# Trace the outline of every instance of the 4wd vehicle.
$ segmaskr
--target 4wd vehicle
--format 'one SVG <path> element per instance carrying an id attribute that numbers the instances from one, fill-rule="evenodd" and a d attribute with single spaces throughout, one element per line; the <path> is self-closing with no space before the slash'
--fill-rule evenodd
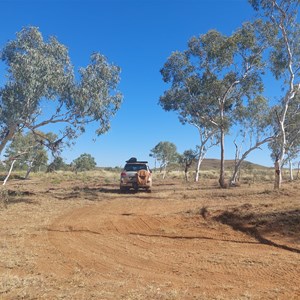
<path id="1" fill-rule="evenodd" d="M 152 186 L 152 173 L 148 165 L 148 161 L 139 161 L 138 162 L 136 158 L 132 158 L 128 160 L 127 160 L 123 170 L 122 170 L 120 178 L 120 190 L 122 191 L 126 191 L 132 188 L 137 191 L 140 188 L 150 191 Z"/>

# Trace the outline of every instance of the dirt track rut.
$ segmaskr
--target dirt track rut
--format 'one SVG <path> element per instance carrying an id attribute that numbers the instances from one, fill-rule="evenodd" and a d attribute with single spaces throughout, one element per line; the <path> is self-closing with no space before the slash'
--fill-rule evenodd
<path id="1" fill-rule="evenodd" d="M 129 196 L 111 199 L 74 210 L 56 219 L 48 228 L 47 239 L 51 246 L 46 261 L 52 260 L 53 264 L 41 263 L 59 276 L 66 278 L 76 267 L 86 279 L 95 284 L 100 281 L 105 282 L 113 289 L 112 293 L 121 299 L 129 291 L 135 291 L 144 287 L 154 287 L 165 291 L 166 298 L 187 299 L 214 298 L 215 294 L 224 299 L 271 299 L 275 297 L 282 299 L 300 299 L 300 259 L 299 254 L 259 243 L 255 238 L 212 220 L 204 219 L 201 215 L 182 211 L 183 202 L 153 199 L 146 194 L 145 199 L 138 199 Z"/>

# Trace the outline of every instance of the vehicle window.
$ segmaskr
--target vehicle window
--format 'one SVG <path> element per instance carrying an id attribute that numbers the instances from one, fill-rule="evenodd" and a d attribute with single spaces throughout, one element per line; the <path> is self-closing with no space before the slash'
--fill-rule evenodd
<path id="1" fill-rule="evenodd" d="M 147 166 L 144 164 L 126 164 L 124 168 L 126 172 L 127 171 L 136 171 L 136 172 L 140 170 L 147 170 Z"/>

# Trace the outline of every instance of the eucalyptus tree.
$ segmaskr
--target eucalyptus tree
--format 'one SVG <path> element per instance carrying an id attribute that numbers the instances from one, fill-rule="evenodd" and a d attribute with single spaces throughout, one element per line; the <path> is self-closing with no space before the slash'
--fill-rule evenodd
<path id="1" fill-rule="evenodd" d="M 299 46 L 300 40 L 300 34 L 299 25 L 297 21 L 297 17 L 300 1 L 298 0 L 248 0 L 255 10 L 259 11 L 266 22 L 270 22 L 277 31 L 270 49 L 270 68 L 276 79 L 282 83 L 282 88 L 283 94 L 276 113 L 277 125 L 279 134 L 276 141 L 278 145 L 275 160 L 275 181 L 274 185 L 275 189 L 280 189 L 282 182 L 282 169 L 288 149 L 288 143 L 286 131 L 286 120 L 289 107 L 294 100 L 296 94 L 300 88 L 299 78 L 300 72 L 300 50 Z"/>
<path id="2" fill-rule="evenodd" d="M 293 181 L 293 161 L 297 159 L 299 155 L 300 151 L 300 96 L 298 92 L 292 102 L 290 102 L 286 117 L 285 127 L 286 139 L 287 143 L 286 148 L 286 155 L 283 164 L 288 162 L 290 171 L 290 180 Z"/>
<path id="3" fill-rule="evenodd" d="M 272 110 L 266 98 L 262 96 L 258 96 L 238 104 L 234 112 L 237 127 L 239 128 L 237 137 L 234 139 L 235 149 L 236 147 L 234 170 L 231 178 L 230 185 L 236 185 L 241 167 L 243 162 L 251 152 L 255 151 L 265 144 L 270 143 L 276 138 L 276 134 L 273 130 L 272 121 Z"/>
<path id="4" fill-rule="evenodd" d="M 66 164 L 61 156 L 55 156 L 53 160 L 47 167 L 46 173 L 47 172 L 53 172 L 57 170 L 65 170 L 67 168 L 67 164 Z"/>
<path id="5" fill-rule="evenodd" d="M 297 166 L 297 170 L 296 179 L 299 180 L 300 176 L 299 177 L 300 173 L 300 161 L 298 161 Z"/>
<path id="6" fill-rule="evenodd" d="M 13 160 L 13 158 L 17 156 L 19 157 L 15 167 L 22 168 L 26 167 L 28 171 L 27 178 L 32 168 L 38 169 L 41 166 L 47 164 L 48 158 L 47 152 L 43 144 L 39 139 L 37 139 L 30 131 L 26 134 L 19 132 L 13 138 L 11 142 L 5 150 L 5 155 L 9 160 Z M 47 134 L 47 138 L 51 139 L 52 133 Z"/>
<path id="7" fill-rule="evenodd" d="M 293 100 L 289 104 L 286 115 L 285 122 L 285 139 L 286 137 L 285 155 L 282 164 L 283 166 L 289 163 L 290 173 L 290 180 L 293 180 L 293 174 L 292 170 L 293 164 L 293 160 L 297 159 L 300 152 L 300 97 L 298 92 Z M 271 151 L 271 156 L 274 161 L 276 161 L 276 158 L 280 156 L 281 148 L 280 140 L 281 136 L 280 134 L 277 139 L 268 144 Z M 278 126 L 278 119 L 275 119 L 275 122 L 273 122 L 273 127 L 279 131 Z M 275 113 L 280 110 L 277 104 L 274 109 Z"/>
<path id="8" fill-rule="evenodd" d="M 117 90 L 119 79 L 120 68 L 108 62 L 104 56 L 98 53 L 91 54 L 91 63 L 86 67 L 79 70 L 79 76 L 76 76 L 66 47 L 55 38 L 51 37 L 46 42 L 37 27 L 26 27 L 17 33 L 16 39 L 8 42 L 1 51 L 0 57 L 7 67 L 7 81 L 0 89 L 0 153 L 17 132 L 23 129 L 28 130 L 35 134 L 44 127 L 50 125 L 59 125 L 58 137 L 56 141 L 44 140 L 46 144 L 55 151 L 63 141 L 72 140 L 85 131 L 86 125 L 92 122 L 99 123 L 96 127 L 96 134 L 100 135 L 108 130 L 110 125 L 110 119 L 120 107 L 122 96 Z"/>
<path id="9" fill-rule="evenodd" d="M 196 183 L 199 179 L 199 174 L 202 161 L 203 161 L 208 150 L 219 143 L 218 125 L 215 121 L 215 111 L 212 115 L 211 111 L 213 110 L 212 103 L 208 100 L 204 88 L 202 91 L 201 84 L 204 85 L 207 83 L 194 76 L 189 76 L 189 70 L 184 70 L 185 68 L 190 69 L 191 67 L 187 53 L 174 52 L 169 58 L 161 71 L 164 81 L 168 82 L 172 81 L 172 87 L 168 90 L 160 97 L 159 104 L 167 111 L 175 111 L 178 113 L 179 121 L 183 124 L 189 124 L 197 128 L 199 134 L 198 155 L 197 154 L 198 159 L 195 177 Z M 181 76 L 180 78 L 180 73 L 185 73 Z"/>
<path id="10" fill-rule="evenodd" d="M 157 144 L 154 148 L 150 150 L 150 156 L 152 157 L 159 163 L 161 172 L 163 169 L 163 178 L 165 178 L 167 170 L 167 168 L 171 163 L 176 162 L 178 161 L 178 157 L 177 148 L 175 144 L 171 142 L 163 141 Z"/>
<path id="11" fill-rule="evenodd" d="M 263 87 L 260 75 L 263 65 L 261 57 L 267 43 L 266 37 L 260 33 L 268 28 L 258 21 L 253 23 L 246 23 L 230 36 L 226 36 L 214 30 L 198 37 L 191 38 L 188 43 L 188 49 L 183 52 L 175 52 L 171 55 L 161 71 L 164 81 L 171 84 L 170 89 L 159 99 L 164 109 L 178 111 L 184 121 L 195 124 L 201 128 L 206 128 L 206 132 L 212 132 L 213 135 L 217 135 L 220 140 L 221 155 L 220 174 L 219 182 L 221 187 L 226 187 L 224 163 L 225 151 L 225 136 L 234 122 L 233 115 L 237 103 L 251 97 L 263 91 Z"/>
<path id="12" fill-rule="evenodd" d="M 92 170 L 96 167 L 96 163 L 94 157 L 93 157 L 89 154 L 85 153 L 83 154 L 82 154 L 72 162 L 72 164 L 76 173 L 79 171 L 85 171 Z"/>
<path id="13" fill-rule="evenodd" d="M 27 168 L 27 171 L 25 177 L 26 180 L 32 170 L 39 170 L 41 166 L 46 166 L 48 159 L 48 155 L 45 147 L 43 143 L 45 139 L 52 141 L 56 140 L 56 135 L 52 133 L 45 134 L 39 131 L 37 136 L 31 132 L 27 132 L 25 135 L 23 132 L 17 132 L 13 137 L 10 143 L 5 149 L 6 165 L 10 166 L 9 167 L 9 171 L 3 183 L 5 185 L 14 167 L 21 169 Z"/>
<path id="14" fill-rule="evenodd" d="M 197 151 L 191 149 L 183 152 L 183 154 L 179 155 L 178 158 L 179 164 L 183 166 L 185 175 L 185 179 L 187 183 L 188 180 L 188 173 L 189 169 L 194 162 L 195 162 L 196 158 L 198 155 Z"/>

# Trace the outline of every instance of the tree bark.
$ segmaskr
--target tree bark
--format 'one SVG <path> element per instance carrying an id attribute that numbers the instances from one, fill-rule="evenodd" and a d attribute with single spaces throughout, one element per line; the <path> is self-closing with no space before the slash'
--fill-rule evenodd
<path id="1" fill-rule="evenodd" d="M 238 181 L 238 176 L 240 169 L 241 161 L 239 161 L 238 164 L 235 165 L 235 167 L 232 177 L 231 176 L 230 186 L 236 186 Z"/>
<path id="2" fill-rule="evenodd" d="M 294 180 L 293 175 L 293 169 L 292 162 L 293 161 L 289 160 L 289 165 L 290 177 L 290 181 L 293 181 Z"/>
<path id="3" fill-rule="evenodd" d="M 235 186 L 237 184 L 239 171 L 240 170 L 241 160 L 239 159 L 240 153 L 240 148 L 242 147 L 239 148 L 236 142 L 234 142 L 236 150 L 235 153 L 235 158 L 234 171 L 230 181 L 230 186 Z"/>
<path id="4" fill-rule="evenodd" d="M 195 177 L 195 182 L 198 182 L 199 180 L 200 169 L 202 162 L 204 159 L 206 152 L 204 150 L 204 145 L 203 143 L 200 147 L 199 156 L 197 164 L 196 172 Z"/>
<path id="5" fill-rule="evenodd" d="M 203 131 L 201 127 L 197 126 L 194 126 L 198 129 L 200 137 L 199 155 L 197 165 L 195 176 L 195 182 L 197 182 L 199 181 L 200 173 L 200 169 L 202 162 L 204 159 L 208 150 L 209 149 L 214 146 L 218 144 L 218 141 L 213 141 L 213 138 L 216 134 L 218 130 L 218 128 L 212 129 L 209 133 L 205 132 L 205 128 Z M 214 126 L 217 126 L 217 124 L 213 122 Z"/>
<path id="6" fill-rule="evenodd" d="M 10 169 L 5 179 L 4 180 L 3 185 L 5 185 L 10 176 L 13 169 L 13 167 L 16 161 L 16 160 L 17 159 L 13 160 L 11 165 L 10 168 Z"/>
<path id="7" fill-rule="evenodd" d="M 14 124 L 12 125 L 8 128 L 6 133 L 4 137 L 0 142 L 0 154 L 1 154 L 6 145 L 14 136 L 16 132 L 17 126 L 17 124 Z"/>
<path id="8" fill-rule="evenodd" d="M 220 138 L 221 151 L 220 168 L 220 172 L 219 183 L 222 188 L 226 188 L 227 187 L 225 183 L 225 175 L 224 160 L 225 150 L 224 141 L 225 137 L 224 130 L 222 127 L 221 132 L 221 140 Z"/>
<path id="9" fill-rule="evenodd" d="M 280 160 L 281 159 L 276 159 L 274 167 L 275 167 L 275 176 L 274 189 L 280 189 L 282 181 L 281 167 Z"/>
<path id="10" fill-rule="evenodd" d="M 188 182 L 188 168 L 186 165 L 185 170 L 185 181 Z"/>
<path id="11" fill-rule="evenodd" d="M 284 101 L 284 103 L 281 115 L 279 119 L 279 125 L 281 133 L 280 154 L 278 158 L 275 163 L 275 176 L 274 189 L 281 189 L 282 179 L 282 170 L 284 158 L 286 151 L 287 144 L 285 127 L 287 111 L 290 103 L 295 97 L 297 91 L 299 91 L 300 85 L 298 84 L 295 86 L 294 82 L 295 78 L 294 64 L 293 51 L 291 47 L 293 42 L 289 38 L 288 31 L 286 27 L 285 22 L 287 16 L 285 11 L 281 9 L 281 8 L 275 0 L 273 3 L 279 13 L 279 20 L 277 24 L 276 24 L 282 35 L 283 40 L 287 55 L 287 70 L 289 74 L 288 85 L 288 89 Z"/>
<path id="12" fill-rule="evenodd" d="M 298 180 L 299 179 L 300 169 L 300 160 L 298 163 L 298 167 L 296 179 Z"/>
<path id="13" fill-rule="evenodd" d="M 199 180 L 200 170 L 201 164 L 204 158 L 200 153 L 200 157 L 199 155 L 196 171 L 195 178 L 195 182 L 198 182 Z"/>
<path id="14" fill-rule="evenodd" d="M 165 179 L 167 171 L 167 165 L 165 165 L 163 169 L 163 177 L 161 178 Z"/>
<path id="15" fill-rule="evenodd" d="M 32 169 L 33 163 L 33 162 L 32 160 L 29 164 L 26 174 L 24 179 L 28 179 L 30 173 Z"/>
<path id="16" fill-rule="evenodd" d="M 249 154 L 250 153 L 256 149 L 257 149 L 262 145 L 273 140 L 275 138 L 273 137 L 268 137 L 263 140 L 258 142 L 253 146 L 243 153 L 242 157 L 239 160 L 236 154 L 235 166 L 233 174 L 231 178 L 230 185 L 235 185 L 237 182 L 238 174 L 241 168 L 241 166 L 242 162 L 246 159 Z"/>

